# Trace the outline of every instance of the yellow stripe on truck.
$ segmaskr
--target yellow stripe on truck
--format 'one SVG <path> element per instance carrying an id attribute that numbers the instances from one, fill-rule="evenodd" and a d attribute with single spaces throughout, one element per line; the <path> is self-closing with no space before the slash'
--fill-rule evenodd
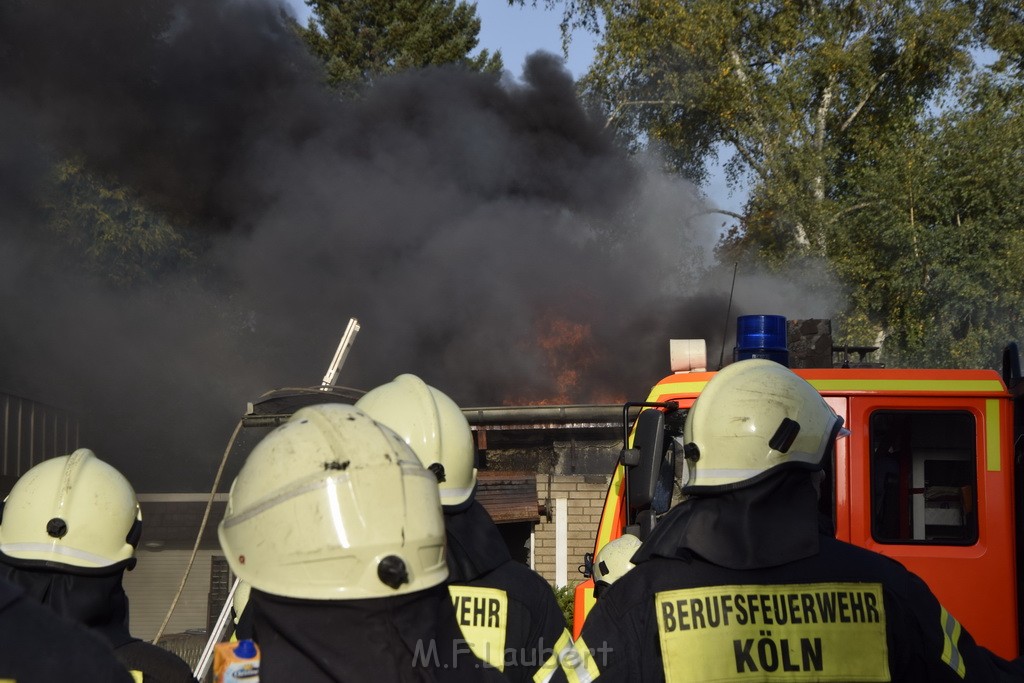
<path id="1" fill-rule="evenodd" d="M 972 393 L 1006 393 L 999 380 L 926 380 L 904 379 L 810 379 L 807 381 L 819 391 L 842 392 L 924 392 L 937 393 L 941 392 Z"/>
<path id="2" fill-rule="evenodd" d="M 674 382 L 655 385 L 652 390 L 648 398 L 648 402 L 661 402 L 665 396 L 672 397 L 687 394 L 697 395 L 703 390 L 707 383 L 706 381 Z"/>
<path id="3" fill-rule="evenodd" d="M 986 403 L 986 438 L 985 442 L 986 458 L 986 467 L 988 471 L 995 472 L 1001 470 L 1001 442 L 1000 401 L 996 399 L 988 399 Z"/>
<path id="4" fill-rule="evenodd" d="M 604 545 L 610 541 L 618 505 L 612 503 L 622 498 L 625 473 L 625 468 L 620 462 L 615 468 L 609 488 L 609 493 L 602 512 L 595 552 L 600 550 Z"/>

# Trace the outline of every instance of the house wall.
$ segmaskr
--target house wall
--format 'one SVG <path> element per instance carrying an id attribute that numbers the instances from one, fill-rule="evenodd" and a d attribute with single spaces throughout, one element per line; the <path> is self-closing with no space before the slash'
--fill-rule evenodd
<path id="1" fill-rule="evenodd" d="M 141 548 L 137 553 L 138 561 L 135 569 L 125 573 L 123 584 L 129 598 L 130 612 L 130 629 L 133 636 L 149 641 L 155 636 L 174 599 L 191 555 L 191 550 L 166 550 L 154 552 Z M 191 569 L 183 592 L 165 629 L 164 634 L 182 633 L 191 630 L 205 631 L 207 624 L 207 609 L 211 575 L 211 556 L 223 554 L 219 550 L 200 550 Z"/>
<path id="2" fill-rule="evenodd" d="M 578 571 L 585 553 L 591 553 L 609 480 L 609 476 L 591 475 L 539 475 L 536 480 L 538 504 L 550 513 L 550 520 L 544 515 L 533 528 L 533 568 L 553 586 L 567 585 L 573 587 L 584 578 Z M 136 569 L 125 574 L 124 585 L 130 601 L 131 631 L 137 637 L 149 640 L 154 637 L 168 610 L 181 581 L 192 550 L 168 549 L 156 552 L 140 547 Z M 211 557 L 222 555 L 220 549 L 203 549 L 198 553 L 184 590 L 164 631 L 164 635 L 204 630 L 207 626 L 211 579 Z M 560 526 L 563 530 L 563 537 L 559 535 Z"/>
<path id="3" fill-rule="evenodd" d="M 568 585 L 572 587 L 584 579 L 578 568 L 583 562 L 584 554 L 592 552 L 599 521 L 610 478 L 598 475 L 556 475 L 548 477 L 542 475 L 537 477 L 538 497 L 539 503 L 547 507 L 550 521 L 544 516 L 534 529 L 534 569 L 554 586 Z M 565 516 L 564 539 L 559 537 L 559 513 L 564 509 Z M 560 567 L 559 556 L 561 552 L 564 564 Z M 558 504 L 559 499 L 564 500 L 564 507 Z"/>

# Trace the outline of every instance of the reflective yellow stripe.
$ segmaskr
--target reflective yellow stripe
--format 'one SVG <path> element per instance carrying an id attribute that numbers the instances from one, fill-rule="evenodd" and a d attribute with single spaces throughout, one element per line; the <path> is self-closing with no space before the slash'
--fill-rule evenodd
<path id="1" fill-rule="evenodd" d="M 890 392 L 901 391 L 926 392 L 991 393 L 1006 393 L 999 380 L 927 380 L 905 379 L 810 379 L 807 381 L 819 391 L 832 391 L 841 392 L 864 391 Z"/>
<path id="2" fill-rule="evenodd" d="M 986 403 L 986 466 L 988 471 L 999 471 L 1001 467 L 1001 444 L 1000 401 L 996 399 L 988 399 Z"/>
<path id="3" fill-rule="evenodd" d="M 581 589 L 584 606 L 585 614 L 589 614 L 590 610 L 592 610 L 596 602 L 594 595 L 594 587 L 586 587 Z"/>
<path id="4" fill-rule="evenodd" d="M 558 640 L 557 640 L 551 653 L 541 666 L 535 673 L 533 677 L 534 683 L 548 683 L 559 668 L 560 659 L 559 655 L 564 649 L 572 647 L 571 635 L 567 629 L 564 628 Z"/>
<path id="5" fill-rule="evenodd" d="M 673 382 L 662 384 L 658 384 L 653 387 L 647 399 L 648 402 L 660 402 L 665 395 L 672 396 L 686 394 L 698 395 L 707 384 L 707 380 L 704 381 Z"/>
<path id="6" fill-rule="evenodd" d="M 958 621 L 948 613 L 945 608 L 941 607 L 940 620 L 944 638 L 942 657 L 942 661 L 955 671 L 962 680 L 966 674 L 965 666 L 957 646 L 961 631 L 961 627 Z"/>
<path id="7" fill-rule="evenodd" d="M 135 683 L 143 683 L 144 679 L 144 675 L 142 671 L 136 670 L 130 670 L 130 674 L 131 674 Z"/>
<path id="8" fill-rule="evenodd" d="M 569 683 L 589 683 L 599 677 L 600 672 L 589 648 L 581 637 L 575 643 L 571 643 L 569 649 L 559 650 L 559 661 Z"/>
<path id="9" fill-rule="evenodd" d="M 893 392 L 900 391 L 923 392 L 990 393 L 1005 394 L 1005 389 L 998 379 L 983 380 L 979 379 L 948 379 L 947 380 L 895 378 L 890 379 L 880 378 L 857 379 L 847 378 L 824 379 L 817 378 L 806 380 L 819 391 L 848 392 Z M 693 381 L 668 382 L 655 385 L 652 389 L 647 400 L 651 402 L 661 401 L 668 397 L 688 395 L 693 396 L 698 395 L 708 383 L 704 381 Z"/>
<path id="10" fill-rule="evenodd" d="M 623 494 L 623 489 L 625 473 L 625 468 L 620 462 L 614 469 L 608 495 L 603 509 L 594 556 L 607 543 L 611 540 L 612 528 L 615 522 L 617 502 Z"/>

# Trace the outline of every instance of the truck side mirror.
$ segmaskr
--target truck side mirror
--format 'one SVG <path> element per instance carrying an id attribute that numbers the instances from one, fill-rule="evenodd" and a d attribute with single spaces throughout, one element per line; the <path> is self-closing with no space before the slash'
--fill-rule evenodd
<path id="1" fill-rule="evenodd" d="M 1012 390 L 1021 380 L 1021 371 L 1020 356 L 1018 346 L 1015 342 L 1011 342 L 1004 347 L 1002 357 L 1002 377 L 1006 385 Z"/>
<path id="2" fill-rule="evenodd" d="M 639 461 L 628 470 L 628 500 L 631 511 L 650 509 L 658 488 L 658 480 L 662 470 L 662 463 L 665 452 L 665 414 L 659 410 L 646 410 L 641 412 L 637 420 L 634 435 L 633 450 L 639 452 Z"/>
<path id="3" fill-rule="evenodd" d="M 641 457 L 641 451 L 636 448 L 630 448 L 628 449 L 622 449 L 620 453 L 620 463 L 625 466 L 630 468 L 635 467 L 640 463 Z"/>
<path id="4" fill-rule="evenodd" d="M 626 526 L 623 530 L 623 534 L 634 535 L 642 541 L 645 541 L 650 535 L 656 523 L 656 514 L 651 510 L 644 510 L 639 512 L 634 523 Z"/>

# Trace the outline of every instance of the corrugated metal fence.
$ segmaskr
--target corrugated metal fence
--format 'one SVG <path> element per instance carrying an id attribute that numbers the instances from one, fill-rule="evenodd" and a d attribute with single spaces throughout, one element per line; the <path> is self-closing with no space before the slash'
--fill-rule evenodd
<path id="1" fill-rule="evenodd" d="M 0 426 L 2 430 L 0 446 L 0 474 L 9 477 L 18 477 L 34 465 L 48 458 L 70 453 L 79 446 L 80 432 L 80 418 L 75 413 L 11 394 L 0 392 Z"/>

